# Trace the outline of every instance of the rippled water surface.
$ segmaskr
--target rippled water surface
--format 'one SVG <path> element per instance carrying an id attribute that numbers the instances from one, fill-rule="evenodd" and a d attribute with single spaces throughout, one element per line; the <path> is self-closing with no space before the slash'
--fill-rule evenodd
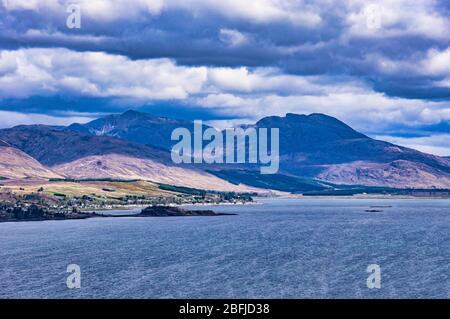
<path id="1" fill-rule="evenodd" d="M 391 297 L 450 297 L 450 200 L 304 199 L 266 199 L 255 205 L 213 206 L 214 211 L 238 213 L 238 216 L 147 218 L 126 217 L 120 218 L 97 218 L 84 220 L 8 223 L 0 223 L 0 297 L 55 297 L 59 298 L 96 297 L 212 298 L 217 297 L 245 298 L 256 297 L 280 298 L 321 297 L 361 297 L 368 298 Z M 66 266 L 74 263 L 81 267 L 81 289 L 67 289 L 66 284 Z M 367 266 L 374 263 L 380 265 L 382 274 L 381 289 L 367 289 Z M 393 206 L 376 213 L 364 212 L 372 205 Z"/>

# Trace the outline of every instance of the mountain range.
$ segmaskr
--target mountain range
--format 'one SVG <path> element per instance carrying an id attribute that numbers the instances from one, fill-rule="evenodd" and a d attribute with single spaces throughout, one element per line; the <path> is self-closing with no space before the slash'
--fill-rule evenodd
<path id="1" fill-rule="evenodd" d="M 19 126 L 0 130 L 0 176 L 7 178 L 52 178 L 59 177 L 83 179 L 90 178 L 142 179 L 175 185 L 214 190 L 253 191 L 261 188 L 297 192 L 307 188 L 312 190 L 342 185 L 361 185 L 400 188 L 450 188 L 450 159 L 432 155 L 371 138 L 355 130 L 335 118 L 322 114 L 274 116 L 266 117 L 247 127 L 264 128 L 280 128 L 280 171 L 273 175 L 258 175 L 255 166 L 239 165 L 175 165 L 170 159 L 170 148 L 175 142 L 169 138 L 174 128 L 183 127 L 193 130 L 192 121 L 169 119 L 135 111 L 128 111 L 122 114 L 110 115 L 85 124 L 75 124 L 65 127 L 55 127 L 43 125 Z"/>
<path id="2" fill-rule="evenodd" d="M 344 123 L 332 117 L 322 114 L 300 115 L 288 114 L 284 117 L 267 117 L 256 123 L 256 127 L 278 127 L 280 131 L 280 167 L 282 172 L 288 173 L 296 176 L 311 177 L 338 184 L 358 184 L 371 186 L 410 187 L 430 187 L 449 188 L 450 162 L 446 159 L 371 138 L 354 130 Z"/>
<path id="3" fill-rule="evenodd" d="M 100 136 L 104 136 L 117 137 L 128 141 L 160 148 L 170 150 L 174 143 L 171 139 L 171 134 L 173 130 L 179 127 L 183 127 L 188 129 L 193 132 L 194 125 L 191 121 L 166 118 L 153 116 L 147 113 L 130 110 L 120 114 L 109 115 L 105 117 L 97 119 L 86 124 L 81 124 L 75 123 L 67 127 L 67 130 Z"/>
<path id="4" fill-rule="evenodd" d="M 14 174 L 11 167 L 8 171 L 0 169 L 0 176 L 8 178 L 25 177 L 31 177 L 52 178 L 57 176 L 62 177 L 80 179 L 90 179 L 105 178 L 129 180 L 134 179 L 150 180 L 154 182 L 185 186 L 196 188 L 226 191 L 254 191 L 250 187 L 235 185 L 230 183 L 194 166 L 177 166 L 172 163 L 169 152 L 149 146 L 130 142 L 118 138 L 106 136 L 100 136 L 77 132 L 63 128 L 40 125 L 32 125 L 28 126 L 17 126 L 13 128 L 0 130 L 0 140 L 9 145 L 9 149 L 22 155 L 23 170 L 27 165 L 24 154 L 28 160 L 33 159 L 47 170 L 38 169 L 34 171 L 30 167 L 28 173 L 20 175 Z M 3 151 L 0 155 L 0 165 L 9 166 L 8 152 Z"/>

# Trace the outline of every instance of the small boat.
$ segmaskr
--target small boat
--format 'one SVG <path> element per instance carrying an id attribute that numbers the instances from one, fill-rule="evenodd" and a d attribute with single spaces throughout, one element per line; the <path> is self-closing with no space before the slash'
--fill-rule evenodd
<path id="1" fill-rule="evenodd" d="M 365 210 L 365 212 L 383 212 L 383 210 L 372 209 L 369 209 Z"/>

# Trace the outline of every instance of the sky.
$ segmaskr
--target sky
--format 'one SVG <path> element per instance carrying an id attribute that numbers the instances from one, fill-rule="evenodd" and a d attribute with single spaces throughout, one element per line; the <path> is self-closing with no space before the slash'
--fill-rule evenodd
<path id="1" fill-rule="evenodd" d="M 367 135 L 437 155 L 450 156 L 450 2 L 446 0 L 314 0 L 94 0 L 0 0 L 0 127 L 38 123 L 60 125 L 88 121 L 103 115 L 133 109 L 170 117 L 206 120 L 220 127 L 251 122 L 270 115 L 323 113 L 334 116 Z M 73 3 L 79 8 L 80 27 L 70 28 L 74 15 Z"/>

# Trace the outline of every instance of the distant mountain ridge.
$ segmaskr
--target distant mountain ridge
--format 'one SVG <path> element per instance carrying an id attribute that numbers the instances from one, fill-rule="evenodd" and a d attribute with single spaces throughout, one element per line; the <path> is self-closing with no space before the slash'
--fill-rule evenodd
<path id="1" fill-rule="evenodd" d="M 117 138 L 106 136 L 99 136 L 87 134 L 65 129 L 42 125 L 34 125 L 26 126 L 22 125 L 13 128 L 0 130 L 0 140 L 27 154 L 29 158 L 34 160 L 38 163 L 46 165 L 46 169 L 54 174 L 46 174 L 47 177 L 59 177 L 63 176 L 76 179 L 96 178 L 140 179 L 175 185 L 213 190 L 234 191 L 254 191 L 251 188 L 232 184 L 211 174 L 201 170 L 196 167 L 176 166 L 171 160 L 169 152 L 161 149 L 130 142 Z M 8 156 L 3 162 L 0 156 L 0 162 L 7 164 Z"/>
<path id="2" fill-rule="evenodd" d="M 284 117 L 267 117 L 257 122 L 255 127 L 278 127 L 280 131 L 280 170 L 285 173 L 305 177 L 311 177 L 338 184 L 359 184 L 373 186 L 406 187 L 450 187 L 450 162 L 446 159 L 389 143 L 373 139 L 356 131 L 344 123 L 332 117 L 322 114 L 299 115 L 293 114 L 288 114 Z"/>
<path id="3" fill-rule="evenodd" d="M 134 144 L 121 139 L 114 138 L 107 136 L 98 136 L 74 132 L 43 125 L 21 125 L 13 128 L 0 130 L 0 139 L 25 152 L 45 165 L 51 166 L 75 160 L 86 156 L 116 153 L 127 155 L 140 158 L 159 158 L 170 162 L 170 157 L 167 153 L 155 148 Z"/>
<path id="4" fill-rule="evenodd" d="M 450 160 L 370 138 L 333 117 L 317 113 L 302 115 L 289 113 L 284 116 L 268 116 L 247 127 L 264 128 L 280 128 L 280 172 L 274 176 L 257 177 L 255 165 L 207 165 L 177 166 L 171 161 L 169 149 L 174 142 L 169 139 L 173 129 L 180 127 L 194 128 L 191 121 L 169 119 L 135 111 L 128 111 L 122 114 L 110 115 L 85 124 L 73 124 L 67 127 L 54 127 L 42 125 L 22 126 L 0 130 L 0 142 L 24 152 L 58 174 L 75 177 L 109 177 L 147 179 L 187 186 L 237 189 L 238 184 L 289 191 L 311 188 L 331 187 L 326 183 L 352 185 L 361 185 L 403 188 L 450 188 Z"/>
<path id="5" fill-rule="evenodd" d="M 387 162 L 400 159 L 409 160 L 424 160 L 434 164 L 439 165 L 435 160 L 439 157 L 422 153 L 418 151 L 395 145 L 387 142 L 376 140 L 356 131 L 349 126 L 333 117 L 322 114 L 313 113 L 309 115 L 304 115 L 288 114 L 284 117 L 267 117 L 257 122 L 255 126 L 268 128 L 275 127 L 280 128 L 280 153 L 287 158 L 293 158 L 305 165 L 337 164 L 361 160 L 368 160 L 378 162 Z M 450 172 L 449 166 L 443 164 L 442 168 Z"/>
<path id="6" fill-rule="evenodd" d="M 101 136 L 110 136 L 133 142 L 169 150 L 176 142 L 171 140 L 171 134 L 174 129 L 181 127 L 187 128 L 193 133 L 193 122 L 185 120 L 179 120 L 162 117 L 153 116 L 149 114 L 131 110 L 119 114 L 109 115 L 105 117 L 97 119 L 85 124 L 80 124 L 76 123 L 67 127 L 67 130 L 71 130 Z"/>

